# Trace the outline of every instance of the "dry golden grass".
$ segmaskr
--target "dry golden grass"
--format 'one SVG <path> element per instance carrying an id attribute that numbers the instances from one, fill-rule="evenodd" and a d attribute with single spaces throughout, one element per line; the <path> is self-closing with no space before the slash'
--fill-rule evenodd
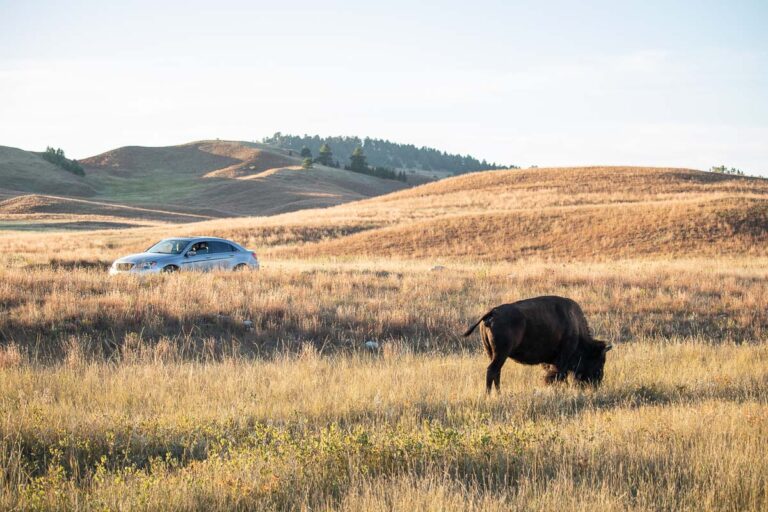
<path id="1" fill-rule="evenodd" d="M 692 171 L 643 169 L 584 169 L 503 172 L 471 175 L 359 203 L 265 218 L 212 221 L 181 226 L 81 233 L 0 235 L 0 509 L 41 510 L 630 510 L 768 510 L 768 364 L 768 255 L 757 244 L 765 240 L 765 181 L 714 176 Z M 484 397 L 484 361 L 477 338 L 463 339 L 458 334 L 490 306 L 542 294 L 566 295 L 580 302 L 597 337 L 614 341 L 601 388 L 542 385 L 542 369 L 508 363 L 502 371 L 502 394 Z M 106 263 L 123 253 L 139 251 L 161 236 L 193 233 L 228 236 L 259 250 L 264 269 L 255 273 L 106 278 Z M 382 350 L 368 353 L 361 344 L 378 339 Z"/>
<path id="2" fill-rule="evenodd" d="M 286 510 L 548 510 L 565 506 L 577 510 L 760 510 L 768 506 L 766 431 L 768 372 L 765 338 L 768 267 L 764 259 L 645 261 L 580 264 L 451 264 L 445 271 L 431 272 L 427 263 L 380 260 L 343 263 L 295 261 L 274 262 L 258 274 L 175 275 L 151 279 L 106 279 L 103 270 L 20 266 L 9 269 L 6 255 L 0 297 L 4 308 L 0 333 L 15 340 L 0 353 L 0 508 L 103 510 Z M 456 333 L 491 304 L 543 293 L 559 293 L 580 300 L 597 335 L 619 342 L 609 358 L 604 385 L 597 390 L 568 385 L 544 387 L 540 369 L 510 363 L 503 369 L 502 395 L 488 399 L 483 396 L 484 361 L 475 338 L 463 343 Z M 383 343 L 380 354 L 361 351 L 361 342 L 371 337 Z M 254 319 L 256 332 L 243 329 L 244 318 Z"/>
<path id="3" fill-rule="evenodd" d="M 517 260 L 532 256 L 593 261 L 626 258 L 737 254 L 764 256 L 768 253 L 768 200 L 761 199 L 684 201 L 650 203 L 614 204 L 584 207 L 561 207 L 542 210 L 453 216 L 411 223 L 401 223 L 393 227 L 364 232 L 322 244 L 306 246 L 297 251 L 286 249 L 277 254 L 391 256 L 406 255 L 419 258 L 434 258 L 446 255 L 492 261 L 500 259 Z"/>
<path id="4" fill-rule="evenodd" d="M 546 510 L 566 506 L 581 510 L 760 510 L 768 506 L 767 426 L 768 356 L 765 345 L 638 344 L 620 346 L 611 356 L 604 386 L 596 390 L 568 386 L 542 387 L 538 369 L 512 365 L 504 369 L 504 394 L 488 399 L 481 390 L 484 361 L 479 355 L 416 355 L 401 347 L 380 357 L 322 357 L 312 350 L 270 361 L 227 359 L 219 363 L 171 363 L 146 359 L 117 365 L 79 363 L 46 368 L 23 366 L 4 370 L 0 388 L 2 398 L 0 504 L 3 508 L 218 510 L 244 509 L 435 510 Z"/>
<path id="5" fill-rule="evenodd" d="M 768 232 L 768 180 L 721 176 L 703 172 L 676 169 L 625 168 L 577 168 L 520 170 L 477 173 L 438 182 L 365 201 L 344 205 L 321 212 L 300 212 L 274 220 L 295 223 L 308 219 L 323 219 L 330 224 L 358 219 L 372 226 L 363 232 L 331 241 L 276 251 L 278 255 L 392 256 L 429 257 L 450 256 L 476 258 L 492 261 L 537 257 L 584 260 L 692 255 L 748 254 L 764 255 Z"/>
<path id="6" fill-rule="evenodd" d="M 7 260 L 0 270 L 0 333 L 7 342 L 15 342 L 35 356 L 60 358 L 73 335 L 82 341 L 85 351 L 94 357 L 112 357 L 127 337 L 139 335 L 145 342 L 155 343 L 165 339 L 196 352 L 208 340 L 236 340 L 242 354 L 261 354 L 295 348 L 306 342 L 331 350 L 355 348 L 368 338 L 404 341 L 420 349 L 454 350 L 464 345 L 459 333 L 491 305 L 543 294 L 556 294 L 571 297 L 582 303 L 598 336 L 616 341 L 675 338 L 694 339 L 707 343 L 764 341 L 768 327 L 768 289 L 766 285 L 766 260 L 682 260 L 674 262 L 617 262 L 598 264 L 527 263 L 490 265 L 452 264 L 445 271 L 430 272 L 428 264 L 391 261 L 349 263 L 269 261 L 260 272 L 241 274 L 185 274 L 137 279 L 130 277 L 105 278 L 105 270 L 87 262 L 56 261 L 36 266 Z M 254 322 L 255 331 L 246 330 L 245 319 Z"/>

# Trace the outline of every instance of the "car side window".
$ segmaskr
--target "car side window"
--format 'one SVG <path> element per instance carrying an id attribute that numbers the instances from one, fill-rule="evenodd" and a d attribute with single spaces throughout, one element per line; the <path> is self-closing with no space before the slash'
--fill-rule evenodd
<path id="1" fill-rule="evenodd" d="M 215 241 L 211 243 L 211 252 L 216 253 L 225 253 L 234 252 L 234 248 L 229 244 L 224 242 Z"/>

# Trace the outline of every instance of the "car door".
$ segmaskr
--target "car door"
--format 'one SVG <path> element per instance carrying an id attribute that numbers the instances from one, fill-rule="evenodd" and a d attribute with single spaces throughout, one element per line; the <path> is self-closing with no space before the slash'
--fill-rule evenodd
<path id="1" fill-rule="evenodd" d="M 185 270 L 192 270 L 203 271 L 210 270 L 212 255 L 210 251 L 210 246 L 208 241 L 201 241 L 192 245 L 187 251 L 186 256 L 182 264 Z"/>
<path id="2" fill-rule="evenodd" d="M 233 266 L 235 251 L 234 247 L 225 242 L 218 241 L 212 241 L 210 244 L 212 255 L 212 265 L 213 269 L 230 270 Z"/>

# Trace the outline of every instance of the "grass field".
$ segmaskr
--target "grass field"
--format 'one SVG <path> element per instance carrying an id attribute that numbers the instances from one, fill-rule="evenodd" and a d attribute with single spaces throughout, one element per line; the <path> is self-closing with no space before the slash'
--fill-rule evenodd
<path id="1" fill-rule="evenodd" d="M 106 278 L 106 266 L 115 256 L 142 249 L 169 229 L 157 226 L 117 231 L 0 234 L 0 509 L 57 510 L 761 510 L 768 509 L 768 342 L 768 257 L 763 249 L 765 180 L 712 177 L 690 171 L 628 170 L 610 187 L 599 179 L 612 171 L 584 170 L 579 180 L 559 169 L 539 173 L 471 175 L 354 204 L 277 216 L 179 225 L 173 233 L 207 232 L 235 238 L 259 252 L 264 268 L 256 273 Z M 465 340 L 459 334 L 492 305 L 542 294 L 565 295 L 580 302 L 597 337 L 614 342 L 601 388 L 543 384 L 543 369 L 508 363 L 502 371 L 500 395 L 484 396 L 485 359 L 476 335 Z M 482 238 L 458 244 L 449 229 L 491 229 L 495 215 L 518 219 L 522 235 L 489 242 L 473 255 L 462 248 L 482 245 Z M 563 217 L 561 229 L 541 228 L 543 220 L 561 212 L 589 212 L 590 217 Z M 562 232 L 604 240 L 599 251 L 586 251 Z M 527 252 L 514 244 L 523 236 L 539 246 Z M 366 350 L 365 340 L 378 340 L 380 350 Z"/>
<path id="2" fill-rule="evenodd" d="M 481 388 L 482 359 L 476 354 L 415 354 L 393 347 L 377 358 L 361 356 L 326 357 L 307 347 L 297 355 L 254 361 L 228 357 L 217 362 L 135 359 L 117 364 L 88 363 L 74 358 L 59 366 L 41 368 L 27 365 L 4 369 L 0 389 L 3 398 L 2 501 L 3 508 L 191 510 L 267 509 L 418 510 L 549 510 L 562 507 L 581 510 L 763 510 L 768 504 L 768 452 L 765 445 L 768 380 L 766 345 L 705 345 L 691 342 L 660 344 L 638 342 L 620 347 L 609 361 L 605 385 L 596 391 L 569 386 L 542 387 L 537 370 L 511 365 L 505 370 L 501 397 L 484 398 Z"/>
<path id="3" fill-rule="evenodd" d="M 433 273 L 423 264 L 372 260 L 344 263 L 285 261 L 244 276 L 214 274 L 107 280 L 99 269 L 35 267 L 2 272 L 4 350 L 0 353 L 2 507 L 28 509 L 316 509 L 549 510 L 553 507 L 610 510 L 759 510 L 768 506 L 764 415 L 768 413 L 765 260 L 589 263 L 585 264 L 464 264 Z M 477 339 L 464 340 L 457 334 L 488 305 L 542 293 L 571 295 L 582 303 L 597 335 L 614 341 L 603 386 L 597 390 L 568 385 L 545 387 L 540 369 L 509 364 L 503 370 L 501 396 L 484 397 L 484 361 Z M 370 353 L 361 346 L 367 338 L 381 341 L 381 352 Z M 256 331 L 244 329 L 243 319 L 253 320 Z"/>

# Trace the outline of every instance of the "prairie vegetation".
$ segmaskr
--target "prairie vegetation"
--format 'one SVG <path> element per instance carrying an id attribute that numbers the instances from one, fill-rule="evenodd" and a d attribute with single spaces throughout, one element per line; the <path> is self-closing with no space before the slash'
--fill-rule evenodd
<path id="1" fill-rule="evenodd" d="M 765 239 L 765 181 L 676 170 L 624 169 L 610 186 L 608 169 L 499 172 L 467 176 L 353 204 L 279 216 L 178 225 L 172 234 L 208 233 L 231 237 L 257 250 L 264 266 L 258 273 L 106 278 L 106 265 L 117 256 L 141 250 L 169 231 L 160 227 L 78 233 L 0 234 L 0 509 L 165 510 L 705 510 L 763 510 L 768 508 L 768 401 L 768 257 L 759 243 Z M 483 386 L 486 363 L 477 339 L 459 337 L 464 328 L 493 305 L 541 294 L 565 295 L 580 302 L 597 337 L 614 342 L 601 388 L 542 384 L 542 369 L 507 363 L 502 372 L 502 394 L 486 399 Z M 503 230 L 493 217 L 515 218 L 521 227 L 496 240 L 472 239 L 471 228 Z M 378 340 L 380 350 L 364 350 L 365 340 Z M 559 230 L 545 220 L 562 214 Z M 528 252 L 515 243 L 531 242 Z"/>
<path id="2" fill-rule="evenodd" d="M 42 367 L 23 364 L 3 369 L 0 465 L 1 508 L 187 510 L 275 509 L 404 510 L 548 510 L 566 505 L 578 510 L 763 510 L 768 504 L 767 428 L 768 354 L 764 345 L 638 342 L 622 345 L 611 357 L 604 386 L 597 390 L 572 386 L 542 387 L 538 369 L 508 364 L 503 373 L 505 393 L 487 400 L 480 389 L 484 361 L 477 353 L 415 354 L 402 345 L 388 345 L 381 356 L 321 356 L 314 348 L 268 360 L 227 357 L 219 361 L 190 361 L 152 356 L 115 363 L 86 362 L 73 356 L 64 364 Z"/>
<path id="3" fill-rule="evenodd" d="M 0 300 L 4 305 L 0 325 L 5 340 L 32 351 L 37 357 L 59 357 L 74 339 L 97 357 L 112 357 L 127 336 L 153 343 L 163 340 L 198 348 L 207 340 L 219 347 L 221 340 L 235 340 L 242 354 L 267 353 L 308 343 L 327 350 L 354 349 L 367 339 L 392 340 L 425 350 L 451 351 L 465 346 L 458 334 L 492 305 L 532 296 L 554 293 L 579 300 L 599 336 L 625 343 L 637 340 L 693 339 L 706 343 L 751 343 L 763 340 L 768 331 L 766 273 L 766 259 L 750 261 L 623 262 L 587 264 L 528 263 L 493 265 L 456 264 L 443 272 L 430 272 L 428 266 L 417 263 L 373 261 L 350 263 L 271 261 L 259 273 L 158 276 L 145 279 L 105 278 L 106 267 L 84 261 L 12 268 L 12 262 L 0 269 Z M 245 328 L 244 320 L 253 321 L 253 333 Z"/>
<path id="4" fill-rule="evenodd" d="M 0 508 L 153 510 L 312 509 L 550 510 L 554 506 L 608 510 L 759 510 L 768 506 L 766 430 L 768 375 L 765 260 L 578 263 L 458 264 L 438 273 L 422 263 L 362 261 L 343 263 L 282 261 L 251 275 L 178 275 L 148 279 L 105 279 L 103 269 L 44 266 L 6 269 L 1 274 L 3 348 L 0 352 L 0 487 Z M 502 372 L 504 392 L 487 400 L 483 393 L 485 362 L 476 339 L 463 340 L 457 333 L 489 305 L 542 293 L 563 294 L 580 300 L 597 335 L 614 341 L 603 386 L 596 390 L 570 385 L 544 387 L 541 370 L 509 363 Z M 378 339 L 382 350 L 372 353 L 361 349 L 364 339 Z M 253 333 L 242 326 L 244 318 L 254 321 Z"/>

